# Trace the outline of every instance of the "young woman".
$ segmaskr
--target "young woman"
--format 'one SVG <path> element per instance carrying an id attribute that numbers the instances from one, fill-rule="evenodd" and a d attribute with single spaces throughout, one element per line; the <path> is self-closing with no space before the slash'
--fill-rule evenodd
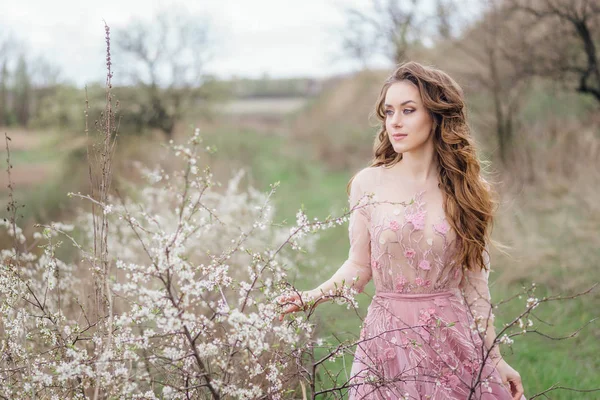
<path id="1" fill-rule="evenodd" d="M 348 259 L 331 278 L 313 290 L 281 298 L 283 314 L 303 309 L 307 301 L 323 302 L 336 285 L 354 286 L 359 292 L 373 278 L 376 290 L 362 328 L 351 372 L 349 399 L 525 399 L 520 375 L 504 361 L 494 341 L 496 336 L 488 286 L 489 266 L 488 243 L 495 205 L 490 186 L 480 175 L 480 166 L 467 122 L 463 92 L 457 83 L 443 71 L 409 61 L 399 66 L 385 82 L 376 105 L 375 113 L 381 121 L 381 128 L 376 138 L 374 159 L 369 167 L 358 172 L 349 182 L 351 214 L 349 226 L 350 248 Z"/>

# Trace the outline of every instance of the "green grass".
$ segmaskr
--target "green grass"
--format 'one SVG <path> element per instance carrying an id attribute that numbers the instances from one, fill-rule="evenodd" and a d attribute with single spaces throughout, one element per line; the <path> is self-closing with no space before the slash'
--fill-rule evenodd
<path id="1" fill-rule="evenodd" d="M 246 129 L 234 130 L 216 130 L 204 134 L 205 142 L 210 145 L 216 145 L 218 150 L 217 157 L 226 160 L 233 169 L 246 166 L 249 173 L 251 184 L 260 190 L 269 191 L 269 184 L 280 181 L 281 185 L 274 199 L 274 203 L 277 207 L 277 218 L 292 220 L 303 203 L 311 217 L 325 218 L 332 210 L 347 206 L 346 185 L 350 178 L 350 173 L 329 173 L 326 168 L 308 157 L 306 149 L 299 146 L 290 148 L 283 138 L 274 136 L 266 136 L 255 131 Z"/>
<path id="2" fill-rule="evenodd" d="M 61 160 L 65 155 L 63 151 L 59 150 L 59 146 L 64 139 L 60 135 L 55 133 L 42 135 L 32 132 L 31 135 L 36 135 L 40 138 L 39 143 L 27 149 L 11 150 L 10 154 L 11 158 L 11 164 L 16 167 L 21 165 L 51 163 Z"/>
<path id="3" fill-rule="evenodd" d="M 531 317 L 534 325 L 527 330 L 537 330 L 545 335 L 555 338 L 568 337 L 584 327 L 578 334 L 566 339 L 552 339 L 537 333 L 529 332 L 522 336 L 514 336 L 515 343 L 509 348 L 502 347 L 505 358 L 521 375 L 528 396 L 546 389 L 553 385 L 584 389 L 598 388 L 600 384 L 597 372 L 600 368 L 600 360 L 597 356 L 599 349 L 600 325 L 598 320 L 588 324 L 592 320 L 598 317 L 597 296 L 593 293 L 574 299 L 543 303 L 533 310 Z M 516 299 L 502 306 L 497 316 L 496 330 L 525 309 L 526 295 L 521 299 Z M 556 390 L 547 395 L 552 399 L 596 399 L 599 393 L 580 393 L 563 390 Z M 492 294 L 499 300 L 503 294 L 509 295 L 517 292 L 519 287 L 505 287 Z M 534 295 L 540 299 L 546 296 L 555 296 L 560 294 L 540 286 Z"/>
<path id="4" fill-rule="evenodd" d="M 72 150 L 61 149 L 61 145 L 68 143 L 59 131 L 31 131 L 26 134 L 38 137 L 28 149 L 10 150 L 10 160 L 13 167 L 12 173 L 14 182 L 15 176 L 24 173 L 18 168 L 31 165 L 43 166 L 43 176 L 34 183 L 22 184 L 17 180 L 14 184 L 13 196 L 18 203 L 26 206 L 19 209 L 19 221 L 40 222 L 52 220 L 62 211 L 69 207 L 68 203 L 67 192 L 76 188 L 72 185 L 73 171 L 66 171 L 65 162 L 71 154 Z M 0 190 L 0 197 L 5 203 L 8 199 L 8 188 L 3 186 Z M 3 171 L 6 167 L 6 161 L 3 160 Z"/>
<path id="5" fill-rule="evenodd" d="M 16 167 L 16 166 L 32 164 L 38 164 L 51 162 L 56 160 L 59 158 L 59 154 L 48 149 L 38 148 L 34 150 L 30 150 L 22 151 L 24 150 L 15 151 L 11 152 L 11 157 L 12 165 Z"/>

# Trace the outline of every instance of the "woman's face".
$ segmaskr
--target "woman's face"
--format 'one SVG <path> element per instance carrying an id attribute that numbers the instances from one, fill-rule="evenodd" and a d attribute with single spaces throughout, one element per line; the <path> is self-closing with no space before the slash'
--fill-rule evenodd
<path id="1" fill-rule="evenodd" d="M 418 88 L 412 82 L 404 80 L 393 84 L 389 87 L 386 94 L 384 103 L 385 125 L 389 139 L 394 149 L 398 153 L 403 153 L 417 150 L 422 148 L 433 140 L 432 129 L 433 122 L 431 116 L 422 103 Z"/>

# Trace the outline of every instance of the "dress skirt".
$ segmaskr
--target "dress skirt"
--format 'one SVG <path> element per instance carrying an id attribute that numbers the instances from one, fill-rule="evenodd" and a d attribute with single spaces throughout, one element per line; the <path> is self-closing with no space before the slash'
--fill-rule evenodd
<path id="1" fill-rule="evenodd" d="M 408 399 L 453 400 L 477 399 L 490 400 L 507 400 L 512 399 L 509 389 L 504 386 L 492 360 L 487 356 L 484 361 L 483 341 L 474 328 L 473 319 L 458 290 L 419 294 L 393 293 L 376 293 L 368 309 L 357 346 L 351 372 L 349 400 L 362 399 Z"/>

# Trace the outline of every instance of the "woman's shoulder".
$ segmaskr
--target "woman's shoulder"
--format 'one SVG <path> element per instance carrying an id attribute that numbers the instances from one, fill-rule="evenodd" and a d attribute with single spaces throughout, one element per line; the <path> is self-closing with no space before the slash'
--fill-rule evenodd
<path id="1" fill-rule="evenodd" d="M 381 169 L 381 166 L 371 166 L 363 168 L 356 173 L 356 178 L 366 181 L 372 180 L 374 178 L 378 175 Z"/>
<path id="2" fill-rule="evenodd" d="M 374 187 L 378 179 L 378 175 L 380 171 L 380 166 L 375 167 L 371 166 L 370 167 L 366 167 L 358 171 L 354 176 L 354 180 L 363 190 L 367 190 Z"/>

